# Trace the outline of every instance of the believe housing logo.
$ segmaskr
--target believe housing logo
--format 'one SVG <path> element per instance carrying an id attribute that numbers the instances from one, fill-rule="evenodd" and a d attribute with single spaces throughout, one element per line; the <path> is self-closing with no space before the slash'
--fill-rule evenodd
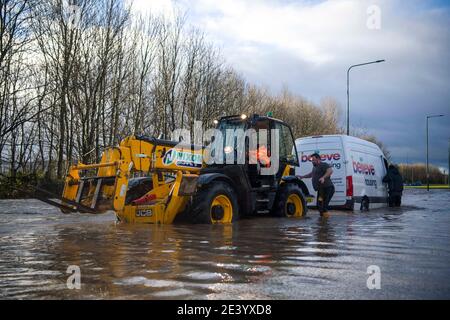
<path id="1" fill-rule="evenodd" d="M 322 154 L 320 155 L 321 161 L 338 161 L 341 159 L 341 155 L 339 153 L 336 153 L 332 154 Z M 304 155 L 301 157 L 301 161 L 303 162 L 307 162 L 312 160 L 311 155 Z"/>
<path id="2" fill-rule="evenodd" d="M 353 161 L 353 167 L 354 173 L 362 174 L 367 175 L 375 175 L 375 169 L 373 165 L 369 164 L 362 163 L 355 161 Z"/>

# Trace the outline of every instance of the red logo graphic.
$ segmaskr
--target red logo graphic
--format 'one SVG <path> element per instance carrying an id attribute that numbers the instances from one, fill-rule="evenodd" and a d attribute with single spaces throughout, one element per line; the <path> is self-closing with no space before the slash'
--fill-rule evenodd
<path id="1" fill-rule="evenodd" d="M 375 169 L 373 165 L 369 164 L 362 163 L 353 161 L 353 167 L 354 173 L 369 175 L 375 175 Z"/>
<path id="2" fill-rule="evenodd" d="M 320 156 L 322 161 L 337 161 L 341 159 L 341 155 L 339 153 L 336 153 L 332 154 L 321 154 Z M 311 156 L 303 155 L 301 158 L 302 163 L 303 162 L 307 162 L 312 160 Z"/>

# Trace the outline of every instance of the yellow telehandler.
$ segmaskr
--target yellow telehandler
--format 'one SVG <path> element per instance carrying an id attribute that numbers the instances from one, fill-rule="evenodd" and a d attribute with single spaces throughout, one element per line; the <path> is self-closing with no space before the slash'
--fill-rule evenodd
<path id="1" fill-rule="evenodd" d="M 176 142 L 141 136 L 131 136 L 124 139 L 118 147 L 112 147 L 104 150 L 100 164 L 85 164 L 79 163 L 70 167 L 66 179 L 60 207 L 62 211 L 77 211 L 89 213 L 100 213 L 114 209 L 118 220 L 130 223 L 143 223 L 170 224 L 177 220 L 191 223 L 220 224 L 231 223 L 241 216 L 256 214 L 269 214 L 286 217 L 300 217 L 305 215 L 307 211 L 306 201 L 311 200 L 308 190 L 304 183 L 293 174 L 295 166 L 299 165 L 294 141 L 290 127 L 282 121 L 269 116 L 253 115 L 249 117 L 242 115 L 224 117 L 215 122 L 217 131 L 225 136 L 235 130 L 253 130 L 257 133 L 263 130 L 267 132 L 279 132 L 279 143 L 272 147 L 270 137 L 263 147 L 258 141 L 256 149 L 252 150 L 246 134 L 238 139 L 244 139 L 245 159 L 256 155 L 256 164 L 249 161 L 240 164 L 237 160 L 205 163 L 205 148 Z M 231 143 L 225 139 L 221 140 L 219 148 L 224 150 L 223 157 L 235 153 L 239 143 L 235 135 Z M 271 174 L 262 174 L 261 169 L 271 160 L 268 155 L 278 152 L 276 171 Z"/>

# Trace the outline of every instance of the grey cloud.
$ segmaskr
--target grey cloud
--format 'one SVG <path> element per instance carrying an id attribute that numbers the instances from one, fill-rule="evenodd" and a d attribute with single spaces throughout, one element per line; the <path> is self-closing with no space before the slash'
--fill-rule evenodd
<path id="1" fill-rule="evenodd" d="M 425 6 L 420 1 L 409 1 L 407 6 L 404 1 L 375 1 L 382 10 L 382 29 L 376 31 L 365 28 L 366 9 L 373 1 L 354 2 L 355 12 L 347 12 L 346 6 L 349 2 L 330 1 L 301 3 L 266 1 L 255 12 L 266 18 L 268 9 L 273 8 L 274 15 L 270 22 L 280 34 L 280 39 L 288 34 L 292 42 L 298 41 L 300 45 L 311 44 L 312 51 L 332 58 L 321 63 L 313 63 L 311 59 L 303 58 L 308 51 L 296 52 L 297 45 L 279 40 L 272 33 L 267 41 L 257 32 L 234 32 L 227 22 L 240 23 L 232 17 L 232 11 L 205 10 L 200 7 L 204 0 L 198 0 L 190 9 L 192 23 L 206 29 L 212 39 L 220 43 L 225 59 L 251 82 L 265 86 L 277 92 L 284 84 L 296 93 L 317 102 L 325 96 L 332 96 L 338 99 L 344 111 L 346 106 L 346 70 L 349 65 L 382 58 L 387 59 L 386 63 L 351 70 L 351 118 L 354 124 L 366 127 L 389 147 L 396 162 L 406 161 L 406 153 L 409 161 L 424 161 L 425 139 L 425 115 L 430 114 L 446 114 L 446 118 L 430 121 L 430 158 L 432 163 L 447 168 L 448 158 L 448 141 L 450 137 L 450 32 L 448 25 L 450 18 L 450 7 L 433 8 Z M 303 25 L 290 17 L 286 17 L 286 21 L 292 21 L 294 28 L 306 27 L 310 34 L 300 30 L 279 29 L 285 22 L 282 17 L 275 16 L 279 9 L 287 6 L 300 16 L 304 13 L 302 5 L 315 10 L 307 11 L 319 18 L 322 10 L 327 21 L 318 20 L 316 25 Z M 334 16 L 330 10 L 334 5 L 342 16 Z M 214 8 L 213 2 L 207 2 Z M 251 17 L 256 22 L 258 17 Z"/>

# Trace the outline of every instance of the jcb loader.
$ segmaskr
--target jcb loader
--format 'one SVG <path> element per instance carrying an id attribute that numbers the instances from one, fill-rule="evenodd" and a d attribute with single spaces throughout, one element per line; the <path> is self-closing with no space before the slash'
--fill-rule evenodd
<path id="1" fill-rule="evenodd" d="M 251 116 L 239 115 L 224 117 L 215 122 L 219 133 L 224 137 L 232 130 L 252 130 L 257 133 L 263 132 L 279 132 L 279 142 L 275 147 L 270 136 L 264 146 L 259 143 L 254 150 L 249 147 L 248 135 L 244 136 L 245 164 L 236 160 L 206 164 L 204 157 L 205 147 L 188 146 L 180 147 L 181 143 L 142 136 L 131 136 L 123 140 L 118 147 L 109 148 L 104 151 L 99 164 L 85 164 L 79 163 L 70 167 L 65 182 L 61 207 L 63 211 L 76 211 L 92 213 L 100 213 L 114 209 L 118 220 L 131 223 L 145 223 L 170 224 L 176 221 L 185 221 L 191 223 L 220 224 L 231 223 L 240 217 L 255 214 L 270 214 L 282 217 L 300 217 L 306 215 L 307 210 L 306 201 L 310 199 L 308 190 L 304 183 L 294 176 L 294 167 L 299 165 L 293 137 L 290 127 L 282 121 L 268 116 Z M 235 136 L 231 143 L 224 138 L 217 150 L 223 149 L 223 157 L 236 152 L 239 142 Z M 269 163 L 277 171 L 268 175 L 261 172 L 271 159 L 267 156 L 278 152 L 277 163 Z M 248 161 L 251 156 L 256 156 L 256 163 Z M 261 155 L 261 151 L 265 151 L 265 155 Z"/>

